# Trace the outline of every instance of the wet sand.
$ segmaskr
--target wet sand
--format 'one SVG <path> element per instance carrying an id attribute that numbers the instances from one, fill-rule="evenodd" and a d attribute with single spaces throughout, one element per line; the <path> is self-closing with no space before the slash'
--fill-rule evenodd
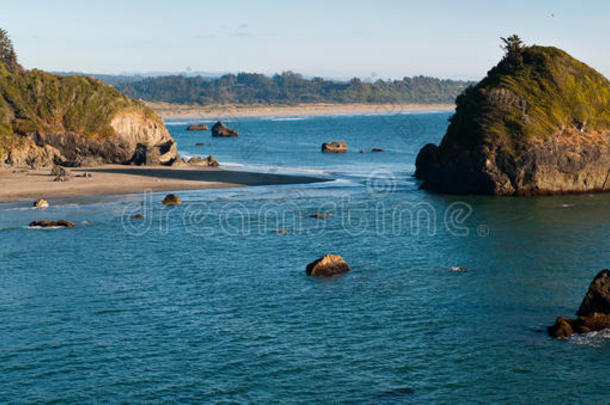
<path id="1" fill-rule="evenodd" d="M 326 179 L 313 177 L 257 173 L 225 170 L 217 168 L 171 167 L 146 167 L 111 165 L 90 168 L 74 168 L 68 182 L 54 182 L 49 169 L 0 169 L 0 203 L 4 202 L 33 201 L 40 198 L 48 199 L 74 197 L 113 195 L 139 193 L 149 190 L 154 192 L 161 191 L 204 189 L 283 184 L 299 184 L 326 181 Z M 92 177 L 80 177 L 86 173 L 90 173 Z"/>

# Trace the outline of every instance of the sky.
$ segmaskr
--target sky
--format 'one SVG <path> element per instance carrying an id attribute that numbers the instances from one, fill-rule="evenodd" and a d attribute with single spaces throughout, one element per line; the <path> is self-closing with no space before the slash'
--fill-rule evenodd
<path id="1" fill-rule="evenodd" d="M 21 63 L 27 68 L 94 73 L 180 72 L 193 71 L 218 72 L 256 72 L 270 74 L 289 70 L 307 75 L 333 78 L 394 79 L 421 74 L 443 78 L 475 80 L 481 78 L 502 56 L 499 37 L 517 33 L 528 44 L 550 45 L 560 47 L 610 78 L 610 0 L 566 1 L 429 0 L 425 1 L 374 0 L 370 1 L 347 0 L 259 1 L 224 0 L 208 1 L 182 0 L 104 0 L 1 0 L 0 26 L 8 31 L 14 43 Z"/>

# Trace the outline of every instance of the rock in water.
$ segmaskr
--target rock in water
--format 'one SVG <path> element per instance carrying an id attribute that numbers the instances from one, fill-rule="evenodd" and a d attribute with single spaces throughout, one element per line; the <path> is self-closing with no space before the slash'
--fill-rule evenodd
<path id="1" fill-rule="evenodd" d="M 201 124 L 192 124 L 187 127 L 188 132 L 189 131 L 204 131 L 208 130 L 208 129 L 207 125 Z"/>
<path id="2" fill-rule="evenodd" d="M 40 200 L 35 201 L 33 205 L 36 208 L 48 208 L 49 206 L 49 202 L 43 199 L 38 199 Z"/>
<path id="3" fill-rule="evenodd" d="M 188 160 L 188 164 L 190 165 L 206 167 L 217 167 L 220 165 L 219 164 L 214 157 L 210 155 L 206 158 L 196 157 L 191 158 Z"/>
<path id="4" fill-rule="evenodd" d="M 334 142 L 323 143 L 321 148 L 322 152 L 327 153 L 346 153 L 347 151 L 347 146 L 346 142 L 342 141 L 332 141 Z"/>
<path id="5" fill-rule="evenodd" d="M 64 220 L 54 221 L 43 220 L 39 221 L 34 221 L 29 224 L 29 227 L 40 227 L 44 228 L 51 227 L 59 227 L 70 228 L 74 227 L 74 225 L 68 221 Z"/>
<path id="6" fill-rule="evenodd" d="M 314 276 L 330 276 L 346 272 L 350 270 L 349 266 L 347 264 L 341 256 L 328 254 L 323 257 L 307 265 L 306 270 L 306 274 Z"/>
<path id="7" fill-rule="evenodd" d="M 417 155 L 415 177 L 423 180 L 422 187 L 436 192 L 501 195 L 538 195 L 562 193 L 606 191 L 610 190 L 610 83 L 604 76 L 560 50 L 552 47 L 530 46 L 518 50 L 518 55 L 509 54 L 478 84 L 465 90 L 456 100 L 457 107 L 444 138 L 439 146 L 428 144 Z"/>
<path id="8" fill-rule="evenodd" d="M 590 284 L 588 291 L 579 308 L 577 315 L 582 316 L 586 316 L 595 313 L 603 313 L 610 314 L 610 270 L 602 270 Z"/>
<path id="9" fill-rule="evenodd" d="M 170 194 L 166 195 L 162 202 L 164 205 L 168 205 L 173 206 L 182 204 L 182 202 L 181 198 L 174 194 Z"/>
<path id="10" fill-rule="evenodd" d="M 2 139 L 0 150 L 0 166 L 49 167 L 56 163 L 62 163 L 68 166 L 93 165 L 111 163 L 159 164 L 168 165 L 177 158 L 176 142 L 170 135 L 160 118 L 140 101 L 132 100 L 111 86 L 90 77 L 54 75 L 37 69 L 26 70 L 15 61 L 10 69 L 0 57 L 0 132 Z"/>
<path id="11" fill-rule="evenodd" d="M 548 332 L 552 337 L 561 338 L 565 338 L 570 336 L 574 333 L 585 333 L 610 328 L 610 270 L 602 270 L 591 283 L 588 291 L 577 313 L 578 318 L 574 319 L 557 318 L 555 324 L 548 328 Z"/>
<path id="12" fill-rule="evenodd" d="M 237 131 L 226 126 L 223 122 L 219 121 L 212 127 L 212 136 L 215 137 L 234 137 L 238 136 L 238 132 Z"/>
<path id="13" fill-rule="evenodd" d="M 371 152 L 385 152 L 385 149 L 379 148 L 372 148 Z"/>

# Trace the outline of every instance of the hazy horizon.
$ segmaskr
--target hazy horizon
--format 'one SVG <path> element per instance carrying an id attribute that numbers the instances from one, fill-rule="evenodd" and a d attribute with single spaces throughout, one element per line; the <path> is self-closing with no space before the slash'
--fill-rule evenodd
<path id="1" fill-rule="evenodd" d="M 44 70 L 98 74 L 145 74 L 151 72 L 183 73 L 190 71 L 218 73 L 255 72 L 269 75 L 286 71 L 340 80 L 356 77 L 366 80 L 391 79 L 422 75 L 445 79 L 478 80 L 500 59 L 499 37 L 517 33 L 529 44 L 557 46 L 610 77 L 610 52 L 604 41 L 610 31 L 605 19 L 610 13 L 610 2 L 596 1 L 580 4 L 564 1 L 527 2 L 520 0 L 505 4 L 491 4 L 478 0 L 461 5 L 441 1 L 427 4 L 382 0 L 374 3 L 341 1 L 331 4 L 320 2 L 281 2 L 265 1 L 253 4 L 237 0 L 208 5 L 189 0 L 168 4 L 154 0 L 144 2 L 139 0 L 124 4 L 115 0 L 81 3 L 71 0 L 48 3 L 32 0 L 4 5 L 0 25 L 8 31 L 15 45 L 21 63 L 27 68 L 39 68 Z"/>

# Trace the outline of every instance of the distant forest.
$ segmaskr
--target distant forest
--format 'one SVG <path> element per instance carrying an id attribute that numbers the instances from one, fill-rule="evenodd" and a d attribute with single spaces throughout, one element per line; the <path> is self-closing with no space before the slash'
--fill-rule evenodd
<path id="1" fill-rule="evenodd" d="M 445 80 L 430 77 L 420 76 L 398 80 L 367 82 L 355 78 L 345 82 L 328 80 L 320 78 L 306 79 L 300 74 L 285 72 L 271 77 L 260 74 L 247 73 L 227 74 L 217 78 L 189 77 L 178 75 L 147 78 L 135 81 L 131 80 L 110 84 L 131 97 L 151 101 L 161 101 L 175 103 L 221 104 L 229 103 L 250 104 L 342 103 L 379 103 L 390 102 L 413 103 L 453 103 L 458 95 L 473 82 Z"/>

